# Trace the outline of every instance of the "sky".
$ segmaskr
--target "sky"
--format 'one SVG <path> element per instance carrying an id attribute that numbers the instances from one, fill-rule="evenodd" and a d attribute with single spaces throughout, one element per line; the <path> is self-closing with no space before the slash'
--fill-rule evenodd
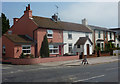
<path id="1" fill-rule="evenodd" d="M 81 24 L 81 20 L 84 18 L 86 18 L 88 22 L 89 25 L 94 25 L 104 27 L 110 28 L 114 28 L 118 27 L 118 2 L 89 2 L 91 1 L 87 2 L 47 2 L 47 1 L 45 2 L 9 2 L 5 1 L 7 2 L 2 2 L 2 11 L 7 17 L 10 21 L 10 25 L 14 24 L 13 23 L 13 18 L 20 18 L 24 13 L 24 11 L 27 5 L 28 4 L 30 3 L 32 12 L 34 13 L 31 13 L 35 16 L 47 17 L 51 18 L 52 15 L 57 12 L 57 10 L 55 6 L 56 4 L 59 8 L 58 9 L 59 17 L 62 21 L 73 22 L 73 23 L 77 23 Z"/>

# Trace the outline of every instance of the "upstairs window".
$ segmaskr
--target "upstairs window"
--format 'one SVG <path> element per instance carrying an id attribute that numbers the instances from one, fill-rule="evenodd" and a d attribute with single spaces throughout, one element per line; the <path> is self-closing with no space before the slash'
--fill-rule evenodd
<path id="1" fill-rule="evenodd" d="M 98 31 L 98 38 L 101 38 L 101 33 L 102 32 Z"/>
<path id="2" fill-rule="evenodd" d="M 23 54 L 31 54 L 31 45 L 22 45 L 22 50 Z"/>
<path id="3" fill-rule="evenodd" d="M 110 39 L 112 39 L 112 33 L 110 31 Z"/>
<path id="4" fill-rule="evenodd" d="M 68 34 L 68 39 L 72 39 L 72 32 L 69 31 Z"/>
<path id="5" fill-rule="evenodd" d="M 89 38 L 89 34 L 87 33 L 86 32 L 86 37 Z"/>
<path id="6" fill-rule="evenodd" d="M 107 37 L 107 32 L 105 32 L 105 41 Z"/>
<path id="7" fill-rule="evenodd" d="M 6 53 L 5 49 L 5 45 L 3 45 L 2 52 L 4 55 Z"/>
<path id="8" fill-rule="evenodd" d="M 80 45 L 77 45 L 77 48 L 80 48 Z"/>
<path id="9" fill-rule="evenodd" d="M 51 30 L 47 30 L 47 38 L 53 38 L 53 31 Z"/>

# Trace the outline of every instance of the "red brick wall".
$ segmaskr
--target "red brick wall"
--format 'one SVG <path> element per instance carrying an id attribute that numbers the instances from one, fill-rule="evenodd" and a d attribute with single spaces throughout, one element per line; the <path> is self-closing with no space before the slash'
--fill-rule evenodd
<path id="1" fill-rule="evenodd" d="M 33 30 L 37 28 L 37 26 L 30 18 L 29 20 L 28 13 L 26 15 L 26 13 L 17 21 L 19 22 L 14 23 L 16 24 L 12 26 L 10 30 L 14 31 L 13 32 L 13 34 L 18 34 L 23 35 L 27 34 L 32 37 L 33 37 Z"/>
<path id="2" fill-rule="evenodd" d="M 22 45 L 16 45 L 14 48 L 14 58 L 19 58 L 20 54 L 21 56 L 22 50 Z M 34 54 L 35 50 L 35 49 L 33 45 L 31 47 L 31 55 L 32 53 L 35 57 L 35 52 Z"/>
<path id="3" fill-rule="evenodd" d="M 6 50 L 5 48 L 6 52 L 5 56 L 2 57 L 18 58 L 19 58 L 20 54 L 21 56 L 22 50 L 22 45 L 16 45 L 10 40 L 6 37 L 4 36 L 2 36 L 2 45 L 5 45 Z M 31 54 L 35 55 L 34 54 L 35 50 L 33 44 L 31 47 Z"/>
<path id="4" fill-rule="evenodd" d="M 48 29 L 38 29 L 37 32 L 37 44 L 38 42 L 37 49 L 37 55 L 39 56 L 41 45 L 42 42 L 45 34 L 46 34 L 47 30 Z M 48 42 L 52 42 L 50 41 L 55 42 L 59 42 L 57 43 L 62 42 L 63 42 L 63 34 L 62 30 L 53 30 L 53 38 L 48 38 Z"/>
<path id="5" fill-rule="evenodd" d="M 45 63 L 50 62 L 61 61 L 74 60 L 79 59 L 79 57 L 77 56 L 63 56 L 65 57 L 61 57 L 47 58 L 33 58 L 29 59 L 31 58 L 21 59 L 11 59 L 7 62 L 11 62 L 13 64 L 19 64 L 17 65 L 21 64 L 25 65 L 26 64 L 32 64 Z M 5 62 L 7 60 L 2 60 Z"/>
<path id="6" fill-rule="evenodd" d="M 2 46 L 5 45 L 5 49 L 6 53 L 5 56 L 2 57 L 8 57 L 13 58 L 14 56 L 14 43 L 7 38 L 8 37 L 2 36 Z"/>

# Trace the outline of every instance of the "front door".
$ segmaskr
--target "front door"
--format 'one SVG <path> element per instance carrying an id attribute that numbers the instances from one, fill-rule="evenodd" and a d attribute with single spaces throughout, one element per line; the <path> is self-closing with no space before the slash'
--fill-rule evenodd
<path id="1" fill-rule="evenodd" d="M 89 44 L 87 44 L 87 55 L 89 55 Z"/>

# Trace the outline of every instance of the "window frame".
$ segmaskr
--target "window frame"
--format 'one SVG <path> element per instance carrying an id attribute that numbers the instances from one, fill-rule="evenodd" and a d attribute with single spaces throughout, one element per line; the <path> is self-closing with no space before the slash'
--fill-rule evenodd
<path id="1" fill-rule="evenodd" d="M 98 31 L 98 38 L 101 38 L 101 31 Z"/>
<path id="2" fill-rule="evenodd" d="M 47 33 L 47 38 L 53 38 L 53 30 L 49 30 L 48 28 Z M 49 36 L 50 35 L 52 36 Z"/>
<path id="3" fill-rule="evenodd" d="M 49 49 L 50 54 L 54 54 L 59 54 L 59 45 L 49 45 Z M 54 53 L 54 50 L 57 50 L 57 53 Z M 57 48 L 54 48 L 54 46 L 57 46 Z M 50 51 L 51 49 L 52 51 L 52 53 Z M 50 47 L 51 46 L 53 47 Z"/>
<path id="4" fill-rule="evenodd" d="M 68 31 L 68 39 L 72 39 L 72 31 Z"/>
<path id="5" fill-rule="evenodd" d="M 6 48 L 4 44 L 2 47 L 2 53 L 5 54 L 6 52 Z"/>
<path id="6" fill-rule="evenodd" d="M 22 45 L 22 47 L 22 53 L 27 54 L 31 54 L 31 45 Z M 23 51 L 26 50 L 26 51 L 30 50 L 30 53 L 24 53 Z M 30 47 L 30 49 L 24 49 L 23 48 L 24 47 Z"/>
<path id="7" fill-rule="evenodd" d="M 81 46 L 79 45 L 77 45 L 77 48 L 81 48 Z"/>
<path id="8" fill-rule="evenodd" d="M 110 39 L 112 39 L 112 32 L 110 32 Z"/>
<path id="9" fill-rule="evenodd" d="M 69 53 L 72 53 L 72 47 L 73 49 L 72 44 L 73 43 L 69 43 L 68 46 L 68 51 Z M 70 52 L 70 48 L 71 48 L 71 52 Z M 69 46 L 70 45 L 72 46 Z"/>

